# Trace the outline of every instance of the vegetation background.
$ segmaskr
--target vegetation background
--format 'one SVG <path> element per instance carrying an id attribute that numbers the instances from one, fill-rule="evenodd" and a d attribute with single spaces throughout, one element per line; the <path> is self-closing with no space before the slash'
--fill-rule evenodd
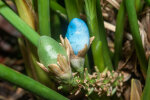
<path id="1" fill-rule="evenodd" d="M 93 43 L 91 48 L 86 56 L 86 60 L 85 65 L 92 74 L 95 64 L 101 72 L 106 68 L 124 73 L 125 77 L 127 80 L 123 85 L 120 99 L 115 95 L 111 97 L 104 96 L 100 98 L 96 96 L 90 99 L 94 100 L 150 100 L 150 86 L 147 84 L 150 84 L 150 68 L 148 63 L 150 52 L 150 1 L 148 0 L 91 0 L 0 0 L 0 14 L 3 16 L 0 16 L 0 69 L 0 100 L 40 100 L 42 99 L 36 95 L 38 95 L 42 97 L 54 100 L 55 96 L 58 96 L 57 100 L 62 100 L 68 98 L 76 100 L 77 99 L 81 99 L 85 100 L 90 98 L 84 96 L 82 94 L 77 96 L 71 96 L 61 91 L 57 90 L 54 82 L 48 78 L 45 72 L 40 69 L 36 62 L 38 58 L 36 52 L 37 38 L 40 36 L 35 33 L 35 35 L 33 29 L 41 35 L 47 35 L 60 42 L 59 37 L 60 34 L 65 35 L 69 21 L 73 18 L 80 18 L 84 20 L 87 24 L 90 31 L 90 35 L 96 37 L 95 42 Z M 38 85 L 30 89 L 27 85 L 29 81 L 26 77 L 24 81 L 20 77 L 20 81 L 13 82 L 11 75 L 19 75 L 17 74 L 11 74 L 11 70 L 5 69 L 4 65 L 21 73 L 27 75 L 33 79 L 37 81 L 65 96 L 65 97 L 59 98 L 59 93 L 58 95 L 54 92 L 50 90 L 47 92 L 47 96 L 40 92 Z M 21 81 L 26 84 L 23 86 L 21 82 Z M 29 26 L 25 25 L 24 22 L 26 22 Z M 20 18 L 16 17 L 16 13 Z M 27 89 L 28 91 L 24 90 L 23 88 Z M 21 89 L 18 85 L 22 87 Z M 33 30 L 29 29 L 32 28 Z"/>

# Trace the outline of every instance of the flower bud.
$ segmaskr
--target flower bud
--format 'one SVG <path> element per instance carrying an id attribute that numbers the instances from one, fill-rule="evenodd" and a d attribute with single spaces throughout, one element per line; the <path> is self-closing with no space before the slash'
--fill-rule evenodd
<path id="1" fill-rule="evenodd" d="M 85 46 L 86 44 L 88 49 L 90 45 L 90 40 L 89 31 L 87 26 L 85 22 L 82 20 L 78 18 L 73 18 L 75 19 L 72 19 L 68 26 L 68 27 L 66 35 L 67 39 L 68 39 L 73 50 L 75 55 L 77 55 L 79 51 L 81 51 Z"/>
<path id="2" fill-rule="evenodd" d="M 66 37 L 64 40 L 61 35 L 60 37 L 61 43 L 65 48 L 69 48 L 70 52 L 70 61 L 73 68 L 78 72 L 82 73 L 84 69 L 84 64 L 85 58 L 84 58 L 88 49 L 89 49 L 90 45 L 94 39 L 94 37 L 91 37 L 90 39 L 89 32 L 88 28 L 86 24 L 83 20 L 82 20 L 78 18 L 74 18 L 74 20 L 73 18 L 69 24 L 66 35 Z"/>

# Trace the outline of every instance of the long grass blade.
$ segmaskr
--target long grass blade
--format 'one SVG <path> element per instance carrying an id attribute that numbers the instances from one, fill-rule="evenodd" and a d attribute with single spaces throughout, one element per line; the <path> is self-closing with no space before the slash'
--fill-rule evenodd
<path id="1" fill-rule="evenodd" d="M 120 8 L 118 12 L 116 24 L 115 39 L 115 50 L 113 59 L 115 68 L 116 70 L 118 67 L 119 58 L 121 57 L 122 44 L 123 38 L 124 26 L 126 17 L 125 19 L 125 10 L 124 1 L 122 1 Z"/>
<path id="2" fill-rule="evenodd" d="M 143 46 L 142 47 L 142 43 L 139 30 L 138 22 L 135 8 L 134 4 L 134 0 L 125 0 L 126 9 L 128 14 L 130 27 L 133 38 L 133 43 L 134 41 L 137 56 L 139 61 L 141 70 L 144 77 L 146 77 L 147 67 L 147 62 Z"/>
<path id="3" fill-rule="evenodd" d="M 96 7 L 97 15 L 99 29 L 100 39 L 102 43 L 102 47 L 103 51 L 104 55 L 103 53 L 104 58 L 105 66 L 108 67 L 109 70 L 112 70 L 113 69 L 112 64 L 112 63 L 110 55 L 110 51 L 108 47 L 108 44 L 106 35 L 106 31 L 104 27 L 104 22 L 101 9 L 100 0 L 95 0 L 97 1 L 96 4 L 97 9 Z"/>
<path id="4" fill-rule="evenodd" d="M 1 64 L 0 65 L 0 78 L 7 81 L 12 83 L 29 91 L 45 99 L 50 100 L 69 100 L 56 92 L 52 90 L 38 82 L 18 72 L 16 72 L 16 71 L 9 68 Z"/>

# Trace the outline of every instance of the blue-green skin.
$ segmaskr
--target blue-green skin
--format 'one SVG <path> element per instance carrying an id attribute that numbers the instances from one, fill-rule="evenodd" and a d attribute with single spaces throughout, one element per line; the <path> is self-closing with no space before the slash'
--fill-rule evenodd
<path id="1" fill-rule="evenodd" d="M 58 42 L 51 38 L 47 36 L 42 36 L 39 38 L 38 49 L 38 54 L 40 62 L 41 63 L 46 67 L 49 68 L 47 67 L 51 64 L 57 64 L 57 55 L 60 54 L 61 54 L 66 57 L 67 60 L 67 56 L 65 48 L 61 46 Z"/>
<path id="2" fill-rule="evenodd" d="M 67 31 L 66 36 L 70 43 L 75 55 L 77 55 L 79 51 L 81 51 L 85 46 L 86 44 L 89 49 L 90 44 L 90 40 L 89 31 L 87 26 L 85 22 L 81 19 L 77 18 L 73 18 L 69 24 L 68 27 Z"/>

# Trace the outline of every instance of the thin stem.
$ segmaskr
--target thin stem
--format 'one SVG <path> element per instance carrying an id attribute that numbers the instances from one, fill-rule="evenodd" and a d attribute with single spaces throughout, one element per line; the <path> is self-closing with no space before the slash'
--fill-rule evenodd
<path id="1" fill-rule="evenodd" d="M 126 20 L 125 16 L 125 12 L 124 1 L 122 1 L 120 8 L 118 12 L 116 24 L 115 39 L 115 48 L 114 57 L 113 57 L 115 69 L 119 68 L 118 67 L 119 57 L 120 59 L 122 47 L 123 35 L 124 30 L 125 18 Z"/>
<path id="2" fill-rule="evenodd" d="M 48 0 L 38 0 L 38 10 L 39 24 L 39 31 L 41 35 L 45 35 L 50 36 L 51 35 L 50 24 L 50 11 L 49 6 L 50 8 L 50 1 Z"/>
<path id="3" fill-rule="evenodd" d="M 33 44 L 36 46 L 37 46 L 38 40 L 40 36 L 29 26 L 22 20 L 8 7 L 6 5 L 3 1 L 0 1 L 0 14 L 7 20 L 19 31 Z"/>
<path id="4" fill-rule="evenodd" d="M 126 9 L 128 14 L 130 27 L 133 38 L 133 41 L 135 45 L 136 52 L 140 65 L 141 70 L 144 77 L 146 77 L 147 63 L 147 62 L 143 46 L 142 47 L 142 43 L 139 30 L 138 22 L 135 8 L 134 4 L 134 0 L 125 0 Z"/>
<path id="5" fill-rule="evenodd" d="M 1 64 L 0 65 L 0 78 L 12 83 L 29 91 L 45 99 L 52 100 L 69 100 L 56 92 L 52 90 L 38 82 L 18 72 L 16 72 L 16 71 L 9 68 Z"/>

